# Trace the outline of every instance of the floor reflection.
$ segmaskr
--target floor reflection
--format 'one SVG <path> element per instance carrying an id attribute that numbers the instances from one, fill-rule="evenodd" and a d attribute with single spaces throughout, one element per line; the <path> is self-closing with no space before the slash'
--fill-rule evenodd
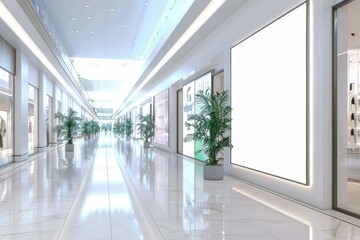
<path id="1" fill-rule="evenodd" d="M 154 148 L 144 149 L 140 141 L 130 141 L 107 134 L 102 134 L 91 139 L 76 141 L 75 153 L 66 153 L 62 146 L 55 151 L 51 151 L 35 160 L 24 165 L 8 177 L 0 181 L 0 239 L 157 239 L 272 239 L 276 240 L 301 239 L 355 239 L 360 237 L 359 228 L 347 223 L 249 185 L 240 181 L 227 177 L 222 181 L 203 181 L 202 163 L 174 154 L 170 154 Z"/>

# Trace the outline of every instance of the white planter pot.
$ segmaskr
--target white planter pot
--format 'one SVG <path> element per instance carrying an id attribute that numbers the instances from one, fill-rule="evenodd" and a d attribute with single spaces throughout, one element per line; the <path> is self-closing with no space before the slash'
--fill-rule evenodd
<path id="1" fill-rule="evenodd" d="M 205 164 L 203 170 L 204 168 L 204 180 L 222 180 L 224 176 L 224 166 L 222 165 L 209 165 Z"/>
<path id="2" fill-rule="evenodd" d="M 65 152 L 74 152 L 74 144 L 65 144 Z"/>

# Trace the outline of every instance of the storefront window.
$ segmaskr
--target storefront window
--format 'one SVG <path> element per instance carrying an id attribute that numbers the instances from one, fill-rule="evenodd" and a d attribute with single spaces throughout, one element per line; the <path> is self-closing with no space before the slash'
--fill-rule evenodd
<path id="1" fill-rule="evenodd" d="M 29 154 L 33 153 L 38 151 L 38 89 L 34 88 L 33 86 L 29 85 L 28 90 L 28 150 Z"/>
<path id="2" fill-rule="evenodd" d="M 13 79 L 14 79 L 13 75 L 4 70 L 0 67 L 0 166 L 8 163 L 12 161 L 11 157 L 13 153 L 13 136 L 12 123 L 13 89 Z"/>
<path id="3" fill-rule="evenodd" d="M 334 57 L 335 67 L 334 76 L 336 95 L 336 103 L 334 106 L 335 117 L 334 121 L 335 125 L 334 134 L 334 147 L 336 150 L 335 160 L 336 174 L 334 185 L 335 191 L 335 197 L 334 201 L 336 209 L 355 215 L 360 216 L 360 206 L 358 200 L 360 196 L 360 25 L 358 24 L 360 21 L 360 0 L 354 0 L 341 3 L 335 7 L 334 16 Z"/>

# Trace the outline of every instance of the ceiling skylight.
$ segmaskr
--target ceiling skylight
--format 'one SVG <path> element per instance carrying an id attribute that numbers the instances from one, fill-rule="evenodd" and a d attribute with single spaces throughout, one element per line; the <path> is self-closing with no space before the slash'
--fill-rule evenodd
<path id="1" fill-rule="evenodd" d="M 80 77 L 89 80 L 103 80 L 124 81 L 128 81 L 128 84 L 133 84 L 138 79 L 141 68 L 143 64 L 143 61 L 135 60 L 113 59 L 105 59 L 83 58 L 73 58 L 73 62 L 74 66 L 78 73 Z"/>

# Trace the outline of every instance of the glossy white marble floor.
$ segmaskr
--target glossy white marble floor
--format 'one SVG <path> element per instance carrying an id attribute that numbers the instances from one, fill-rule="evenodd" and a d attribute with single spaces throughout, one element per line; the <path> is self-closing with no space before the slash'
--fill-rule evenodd
<path id="1" fill-rule="evenodd" d="M 99 140 L 85 141 L 81 140 L 76 143 L 77 147 L 74 156 L 64 154 L 64 147 L 40 154 L 37 159 L 0 171 L 0 240 L 17 239 L 36 240 L 67 239 L 97 239 L 104 240 L 111 239 L 140 240 L 183 239 L 196 239 L 295 240 L 303 240 L 360 239 L 360 229 L 355 226 L 241 182 L 227 177 L 222 181 L 202 181 L 202 167 L 191 160 L 154 150 L 143 151 L 141 143 L 116 139 L 111 135 L 100 135 Z"/>

